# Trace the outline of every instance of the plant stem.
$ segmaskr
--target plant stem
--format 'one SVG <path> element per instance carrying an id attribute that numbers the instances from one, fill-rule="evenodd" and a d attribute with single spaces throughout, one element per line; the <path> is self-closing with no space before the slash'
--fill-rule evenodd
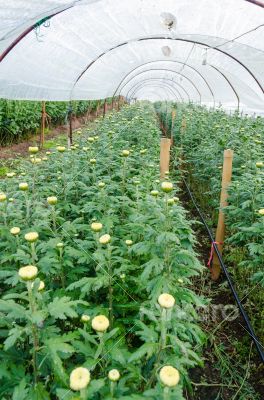
<path id="1" fill-rule="evenodd" d="M 86 400 L 87 398 L 86 393 L 86 389 L 82 389 L 80 392 L 80 399 L 82 400 Z"/>
<path id="2" fill-rule="evenodd" d="M 51 210 L 52 219 L 53 227 L 53 228 L 56 233 L 56 215 L 55 206 L 50 206 L 52 207 Z"/>
<path id="3" fill-rule="evenodd" d="M 37 260 L 37 256 L 36 253 L 35 244 L 33 241 L 31 244 L 31 253 L 32 263 L 34 266 Z"/>
<path id="4" fill-rule="evenodd" d="M 169 395 L 169 387 L 165 386 L 163 390 L 163 400 L 169 400 L 170 396 Z"/>
<path id="5" fill-rule="evenodd" d="M 32 360 L 33 366 L 34 380 L 34 384 L 36 385 L 38 381 L 38 375 L 37 360 L 38 340 L 38 334 L 36 325 L 32 322 L 32 326 L 33 346 L 33 355 Z M 35 309 L 34 300 L 34 296 L 32 290 L 32 283 L 30 280 L 28 283 L 27 281 L 27 286 L 29 301 L 31 317 L 33 316 Z"/>
<path id="6" fill-rule="evenodd" d="M 110 328 L 114 327 L 113 326 L 113 296 L 112 277 L 112 273 L 111 254 L 111 247 L 109 244 L 107 249 L 108 253 L 108 266 L 109 284 L 109 312 Z"/>
<path id="7" fill-rule="evenodd" d="M 115 382 L 111 381 L 110 384 L 110 393 L 112 398 L 114 398 L 115 384 Z"/>
<path id="8" fill-rule="evenodd" d="M 65 275 L 63 263 L 63 252 L 62 248 L 59 248 L 59 259 L 60 263 L 61 275 L 61 279 L 62 287 L 65 288 Z"/>

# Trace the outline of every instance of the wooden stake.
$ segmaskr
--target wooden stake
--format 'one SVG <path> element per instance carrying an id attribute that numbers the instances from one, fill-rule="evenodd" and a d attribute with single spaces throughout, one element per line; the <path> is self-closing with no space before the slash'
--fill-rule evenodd
<path id="1" fill-rule="evenodd" d="M 46 112 L 46 106 L 45 101 L 42 101 L 42 105 L 41 118 L 41 124 L 40 141 L 40 148 L 43 148 L 44 142 L 45 128 Z"/>
<path id="2" fill-rule="evenodd" d="M 181 129 L 181 133 L 184 133 L 186 129 L 186 120 L 185 115 L 182 120 Z"/>
<path id="3" fill-rule="evenodd" d="M 233 150 L 228 149 L 224 151 L 223 169 L 222 174 L 222 186 L 220 200 L 220 208 L 219 212 L 217 229 L 216 234 L 216 238 L 215 240 L 219 251 L 222 255 L 223 246 L 225 235 L 225 218 L 224 214 L 222 210 L 223 207 L 227 206 L 227 201 L 228 195 L 227 190 L 230 183 L 231 182 L 232 172 Z M 211 276 L 213 280 L 217 280 L 219 278 L 221 270 L 220 264 L 218 258 L 216 254 L 214 254 L 213 259 L 211 272 Z"/>
<path id="4" fill-rule="evenodd" d="M 172 111 L 172 115 L 171 119 L 172 117 L 171 130 L 171 145 L 173 145 L 173 133 L 174 125 L 176 114 L 176 110 L 174 110 Z"/>
<path id="5" fill-rule="evenodd" d="M 106 113 L 106 100 L 105 98 L 104 104 L 103 113 L 103 117 L 105 117 Z"/>
<path id="6" fill-rule="evenodd" d="M 68 147 L 71 148 L 69 147 L 73 144 L 73 140 L 72 123 L 72 104 L 70 100 L 69 105 L 68 117 L 69 119 L 69 126 L 68 143 Z"/>
<path id="7" fill-rule="evenodd" d="M 169 171 L 170 157 L 170 153 L 171 139 L 165 138 L 161 138 L 160 149 L 160 175 L 161 179 L 164 179 L 165 175 L 165 172 Z"/>

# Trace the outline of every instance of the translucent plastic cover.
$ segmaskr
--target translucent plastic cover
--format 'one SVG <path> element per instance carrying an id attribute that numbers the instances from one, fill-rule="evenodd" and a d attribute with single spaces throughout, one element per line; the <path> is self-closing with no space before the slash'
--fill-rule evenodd
<path id="1" fill-rule="evenodd" d="M 180 101 L 190 101 L 213 106 L 221 104 L 228 109 L 240 108 L 250 112 L 263 113 L 264 49 L 264 8 L 243 0 L 81 0 L 77 1 L 57 0 L 0 0 L 0 97 L 16 99 L 49 100 L 98 99 L 120 94 L 128 98 L 167 99 L 176 99 Z"/>

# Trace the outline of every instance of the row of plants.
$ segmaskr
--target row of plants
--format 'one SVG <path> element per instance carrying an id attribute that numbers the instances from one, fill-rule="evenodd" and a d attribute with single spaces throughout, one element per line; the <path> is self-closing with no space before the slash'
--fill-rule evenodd
<path id="1" fill-rule="evenodd" d="M 214 229 L 216 227 L 220 195 L 223 158 L 224 149 L 232 149 L 234 153 L 232 176 L 232 182 L 228 190 L 229 196 L 228 200 L 229 204 L 224 210 L 227 228 L 224 253 L 227 261 L 232 267 L 230 271 L 248 312 L 261 340 L 263 341 L 264 278 L 264 249 L 263 245 L 264 235 L 264 150 L 263 146 L 264 132 L 264 119 L 258 116 L 250 116 L 237 113 L 228 115 L 220 109 L 214 110 L 208 110 L 204 107 L 189 105 L 169 105 L 176 110 L 176 117 L 173 130 L 177 156 L 177 164 L 181 170 L 187 170 L 191 186 L 196 195 L 202 208 L 208 215 L 208 220 Z M 166 113 L 163 104 L 157 104 L 156 106 L 164 121 L 167 117 L 169 131 L 171 128 L 171 112 Z"/>
<path id="2" fill-rule="evenodd" d="M 19 141 L 20 140 L 38 132 L 40 127 L 42 103 L 37 101 L 24 101 L 0 99 L 0 145 L 4 145 Z M 98 106 L 102 106 L 104 101 L 72 101 L 71 105 L 66 102 L 54 102 L 48 101 L 46 105 L 47 120 L 50 126 L 67 123 L 69 111 L 72 110 L 73 116 L 81 116 L 88 112 L 92 112 L 96 110 Z M 108 103 L 110 103 L 112 99 L 107 99 Z"/>
<path id="3" fill-rule="evenodd" d="M 192 277 L 199 275 L 202 269 L 194 251 L 195 239 L 189 222 L 176 194 L 178 189 L 171 181 L 169 175 L 162 183 L 159 178 L 159 154 L 160 132 L 155 112 L 150 104 L 144 103 L 140 105 L 124 106 L 121 111 L 108 114 L 105 119 L 98 119 L 94 128 L 83 128 L 76 144 L 69 149 L 60 144 L 54 150 L 40 153 L 37 147 L 29 147 L 29 159 L 21 162 L 17 170 L 9 171 L 6 178 L 1 180 L 0 209 L 1 242 L 0 277 L 1 281 L 0 320 L 0 374 L 1 378 L 0 397 L 5 400 L 57 399 L 61 400 L 94 399 L 184 399 L 185 390 L 192 390 L 188 370 L 197 365 L 202 365 L 201 350 L 206 338 L 199 326 L 197 308 L 204 306 L 205 300 L 192 291 Z"/>

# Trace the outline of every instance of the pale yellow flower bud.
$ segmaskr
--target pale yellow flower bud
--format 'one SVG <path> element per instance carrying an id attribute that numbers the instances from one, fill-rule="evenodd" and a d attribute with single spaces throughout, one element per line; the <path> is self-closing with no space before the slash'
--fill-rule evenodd
<path id="1" fill-rule="evenodd" d="M 168 193 L 172 191 L 173 189 L 173 184 L 170 182 L 162 182 L 161 184 L 161 188 L 164 192 Z"/>
<path id="2" fill-rule="evenodd" d="M 175 300 L 173 296 L 167 293 L 164 293 L 160 295 L 158 299 L 158 302 L 161 307 L 168 309 L 173 307 L 175 303 Z"/>
<path id="3" fill-rule="evenodd" d="M 0 193 L 0 202 L 3 202 L 7 200 L 7 198 L 6 194 L 2 193 Z"/>
<path id="4" fill-rule="evenodd" d="M 106 235 L 102 235 L 99 239 L 100 244 L 106 245 L 106 244 L 110 243 L 111 239 L 111 236 L 108 234 L 104 234 Z"/>
<path id="5" fill-rule="evenodd" d="M 78 367 L 71 372 L 70 377 L 70 388 L 75 391 L 79 391 L 86 388 L 88 385 L 90 381 L 90 374 L 89 370 L 83 367 Z"/>
<path id="6" fill-rule="evenodd" d="M 36 266 L 28 265 L 30 266 L 21 267 L 18 272 L 19 275 L 22 280 L 26 281 L 30 281 L 35 279 L 38 273 L 38 270 Z"/>
<path id="7" fill-rule="evenodd" d="M 180 377 L 179 373 L 177 369 L 171 366 L 165 366 L 163 367 L 162 367 L 159 373 L 160 379 L 163 384 L 168 387 L 173 387 L 177 385 L 180 379 Z"/>
<path id="8" fill-rule="evenodd" d="M 20 183 L 19 184 L 19 189 L 23 191 L 27 191 L 29 187 L 28 183 L 24 182 Z"/>
<path id="9" fill-rule="evenodd" d="M 36 146 L 32 147 L 31 145 L 28 149 L 29 153 L 32 154 L 36 154 L 39 150 L 40 149 Z"/>
<path id="10" fill-rule="evenodd" d="M 66 147 L 64 146 L 57 146 L 57 148 L 56 148 L 58 152 L 60 152 L 61 153 L 66 151 Z"/>
<path id="11" fill-rule="evenodd" d="M 109 325 L 110 325 L 109 320 L 106 316 L 102 315 L 98 315 L 92 319 L 92 327 L 95 331 L 100 332 L 104 332 L 108 329 Z"/>
<path id="12" fill-rule="evenodd" d="M 56 196 L 51 196 L 47 198 L 47 201 L 49 205 L 56 205 L 58 200 Z"/>
<path id="13" fill-rule="evenodd" d="M 124 157 L 128 157 L 130 153 L 130 151 L 128 150 L 123 150 L 122 153 L 123 158 Z"/>
<path id="14" fill-rule="evenodd" d="M 108 376 L 108 377 L 111 381 L 116 382 L 120 379 L 120 374 L 118 370 L 117 369 L 113 369 L 109 371 Z"/>
<path id="15" fill-rule="evenodd" d="M 91 225 L 91 229 L 95 232 L 100 232 L 102 230 L 103 226 L 100 222 L 93 222 Z"/>
<path id="16" fill-rule="evenodd" d="M 19 234 L 20 232 L 20 228 L 18 227 L 14 227 L 10 229 L 10 233 L 15 236 Z"/>
<path id="17" fill-rule="evenodd" d="M 90 316 L 85 314 L 84 313 L 81 317 L 81 321 L 84 323 L 86 323 L 90 321 Z"/>
<path id="18" fill-rule="evenodd" d="M 35 242 L 39 237 L 38 233 L 36 232 L 30 232 L 24 235 L 26 241 L 27 240 L 29 242 Z"/>

